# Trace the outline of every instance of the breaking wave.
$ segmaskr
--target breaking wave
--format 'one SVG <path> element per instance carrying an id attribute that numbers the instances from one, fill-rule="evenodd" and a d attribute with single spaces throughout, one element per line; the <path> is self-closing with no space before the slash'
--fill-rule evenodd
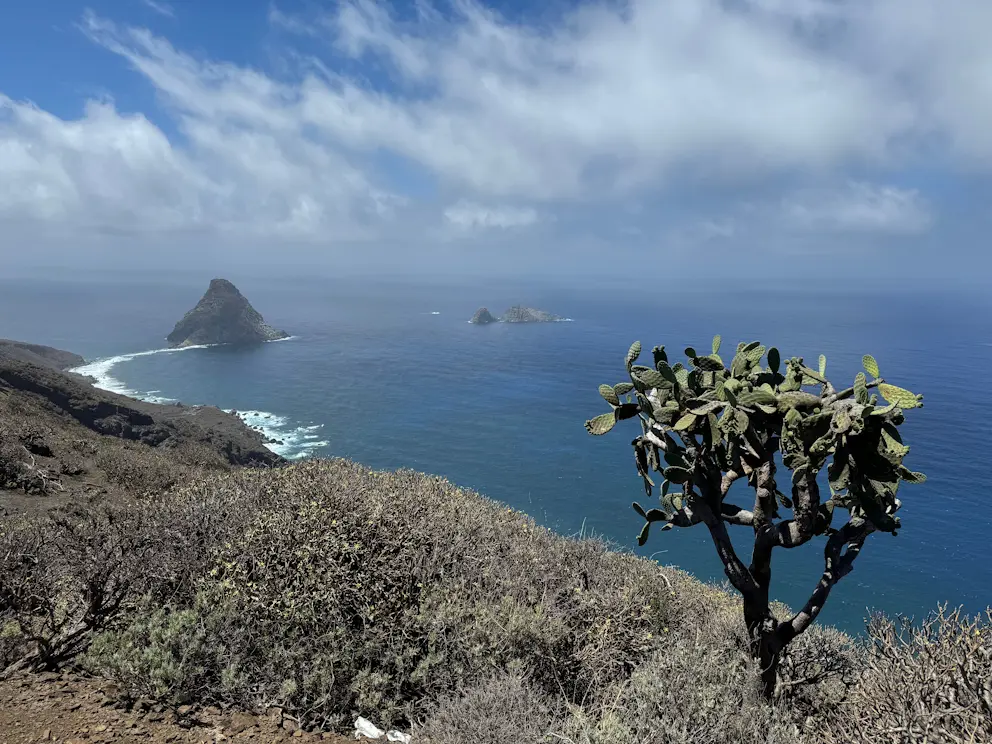
<path id="1" fill-rule="evenodd" d="M 159 349 L 114 356 L 98 360 L 67 370 L 91 378 L 97 388 L 153 403 L 171 403 L 177 400 L 156 395 L 162 391 L 150 391 L 142 392 L 129 388 L 121 381 L 110 374 L 117 365 L 139 357 L 168 353 L 176 353 L 196 349 L 210 348 L 208 345 L 196 345 L 179 348 L 171 348 Z"/>
<path id="2" fill-rule="evenodd" d="M 317 449 L 327 446 L 328 442 L 321 439 L 318 432 L 324 425 L 320 424 L 298 426 L 284 417 L 264 411 L 228 409 L 226 412 L 235 414 L 249 427 L 259 432 L 268 440 L 265 447 L 288 459 L 300 459 L 312 454 Z"/>

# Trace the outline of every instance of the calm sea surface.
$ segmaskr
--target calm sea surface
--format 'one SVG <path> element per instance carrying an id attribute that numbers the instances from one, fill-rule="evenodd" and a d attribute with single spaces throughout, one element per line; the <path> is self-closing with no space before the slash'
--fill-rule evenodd
<path id="1" fill-rule="evenodd" d="M 596 533 L 707 579 L 722 579 L 722 569 L 703 527 L 653 535 L 643 550 L 633 540 L 642 523 L 629 504 L 644 497 L 629 445 L 639 429 L 634 421 L 602 438 L 588 436 L 582 422 L 606 409 L 596 387 L 624 380 L 623 357 L 632 340 L 679 351 L 687 345 L 706 348 L 716 332 L 732 350 L 738 340 L 758 340 L 812 360 L 825 352 L 831 379 L 852 380 L 864 353 L 874 354 L 886 379 L 925 395 L 925 408 L 909 412 L 904 436 L 912 448 L 906 464 L 929 475 L 927 484 L 902 487 L 904 528 L 897 537 L 876 534 L 869 540 L 853 572 L 834 591 L 821 618 L 826 622 L 857 632 L 868 607 L 920 616 L 944 600 L 976 612 L 992 602 L 989 540 L 992 535 L 988 446 L 992 436 L 992 311 L 982 300 L 948 294 L 887 296 L 879 293 L 679 292 L 655 299 L 633 299 L 615 287 L 567 288 L 477 281 L 459 285 L 347 280 L 263 280 L 230 276 L 268 322 L 295 335 L 292 340 L 246 349 L 213 348 L 135 355 L 162 349 L 175 321 L 200 298 L 210 277 L 162 282 L 0 280 L 0 336 L 47 344 L 84 354 L 103 386 L 143 397 L 234 409 L 284 443 L 276 449 L 287 456 L 345 456 L 378 468 L 407 468 L 436 473 L 527 512 L 562 533 Z M 775 556 L 776 598 L 799 607 L 816 583 L 822 568 L 822 541 Z M 498 313 L 518 301 L 572 318 L 570 323 L 476 327 L 465 322 L 481 304 Z"/>

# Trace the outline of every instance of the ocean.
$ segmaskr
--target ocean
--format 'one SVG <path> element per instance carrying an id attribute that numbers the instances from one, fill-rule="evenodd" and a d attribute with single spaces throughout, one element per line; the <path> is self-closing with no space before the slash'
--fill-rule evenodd
<path id="1" fill-rule="evenodd" d="M 834 589 L 820 621 L 859 633 L 869 609 L 920 617 L 944 601 L 976 613 L 992 603 L 992 571 L 988 548 L 992 525 L 987 448 L 992 436 L 992 401 L 987 378 L 992 365 L 992 312 L 981 297 L 895 288 L 802 292 L 773 289 L 655 289 L 651 283 L 562 285 L 535 282 L 231 277 L 269 324 L 293 334 L 290 340 L 247 348 L 215 347 L 165 351 L 165 335 L 202 294 L 211 276 L 114 279 L 0 279 L 0 336 L 50 345 L 83 354 L 102 387 L 151 400 L 176 400 L 231 409 L 281 443 L 271 446 L 286 457 L 341 456 L 383 469 L 407 468 L 438 474 L 523 511 L 562 534 L 600 535 L 638 553 L 683 568 L 706 580 L 723 580 L 722 568 L 704 527 L 654 534 L 643 549 L 634 540 L 642 522 L 629 505 L 645 499 L 629 445 L 640 429 L 633 421 L 600 438 L 585 433 L 583 421 L 607 410 L 596 388 L 624 380 L 623 358 L 633 340 L 679 352 L 687 345 L 708 349 L 713 334 L 722 334 L 725 348 L 754 339 L 812 361 L 824 352 L 829 376 L 836 381 L 852 380 L 865 353 L 874 354 L 887 380 L 925 395 L 925 407 L 909 412 L 903 435 L 912 448 L 906 464 L 929 475 L 926 484 L 901 488 L 903 530 L 897 535 L 871 536 L 852 573 Z M 801 607 L 823 569 L 822 538 L 800 549 L 775 553 L 773 594 L 782 602 Z M 515 303 L 542 308 L 571 319 L 553 324 L 472 326 L 467 321 L 481 304 L 498 314 Z M 748 531 L 735 527 L 739 549 L 745 550 Z"/>

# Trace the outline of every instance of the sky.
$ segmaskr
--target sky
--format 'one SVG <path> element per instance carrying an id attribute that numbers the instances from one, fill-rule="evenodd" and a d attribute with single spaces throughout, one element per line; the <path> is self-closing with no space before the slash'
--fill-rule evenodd
<path id="1" fill-rule="evenodd" d="M 986 0 L 677 0 L 397 3 L 362 0 L 37 0 L 0 2 L 0 270 L 205 267 L 246 266 L 275 271 L 511 274 L 630 278 L 644 291 L 673 282 L 703 288 L 711 277 L 740 281 L 927 283 L 985 286 L 992 266 L 987 244 L 992 227 L 992 4 Z"/>

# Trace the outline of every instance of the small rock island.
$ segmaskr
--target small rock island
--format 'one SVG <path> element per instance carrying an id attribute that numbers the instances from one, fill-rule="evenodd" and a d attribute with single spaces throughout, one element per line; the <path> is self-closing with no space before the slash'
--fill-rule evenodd
<path id="1" fill-rule="evenodd" d="M 563 320 L 563 318 L 548 312 L 531 308 L 515 305 L 506 311 L 501 320 L 506 323 L 532 323 L 555 322 Z"/>
<path id="2" fill-rule="evenodd" d="M 263 318 L 233 284 L 226 279 L 216 278 L 211 281 L 206 292 L 194 308 L 187 312 L 167 337 L 170 346 L 174 348 L 210 344 L 251 344 L 288 338 L 290 334 L 273 328 L 265 323 Z"/>
<path id="3" fill-rule="evenodd" d="M 486 307 L 481 307 L 475 314 L 470 321 L 470 323 L 477 324 L 488 324 L 498 322 L 498 318 L 492 315 Z"/>
<path id="4" fill-rule="evenodd" d="M 507 310 L 502 317 L 493 316 L 486 307 L 480 308 L 475 314 L 470 322 L 474 324 L 486 324 L 499 322 L 508 323 L 533 323 L 556 322 L 566 319 L 548 312 L 519 305 L 515 305 Z"/>

